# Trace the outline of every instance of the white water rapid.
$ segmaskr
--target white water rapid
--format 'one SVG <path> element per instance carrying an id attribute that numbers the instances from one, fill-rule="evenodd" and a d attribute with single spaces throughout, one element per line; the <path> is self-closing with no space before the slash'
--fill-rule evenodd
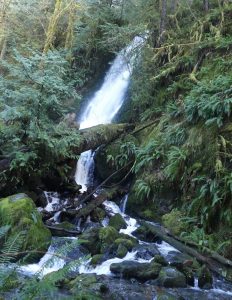
<path id="1" fill-rule="evenodd" d="M 138 49 L 140 49 L 146 39 L 139 37 L 135 37 L 131 44 L 120 52 L 115 59 L 106 75 L 103 83 L 101 87 L 94 95 L 92 99 L 90 99 L 89 103 L 80 118 L 80 130 L 101 124 L 110 124 L 121 107 L 122 106 L 129 83 L 132 70 L 137 57 Z M 93 165 L 93 151 L 87 151 L 82 153 L 78 161 L 75 176 L 76 183 L 82 185 L 82 192 L 86 191 L 92 177 Z"/>

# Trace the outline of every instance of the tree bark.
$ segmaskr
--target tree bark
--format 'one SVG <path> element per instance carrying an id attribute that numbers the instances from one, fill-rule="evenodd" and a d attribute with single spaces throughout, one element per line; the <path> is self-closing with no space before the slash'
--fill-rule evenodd
<path id="1" fill-rule="evenodd" d="M 160 22 L 159 39 L 158 43 L 158 47 L 160 47 L 164 41 L 164 35 L 166 28 L 167 12 L 167 0 L 162 0 L 161 3 L 161 7 Z"/>
<path id="2" fill-rule="evenodd" d="M 203 3 L 205 12 L 208 12 L 209 8 L 209 0 L 203 0 Z"/>

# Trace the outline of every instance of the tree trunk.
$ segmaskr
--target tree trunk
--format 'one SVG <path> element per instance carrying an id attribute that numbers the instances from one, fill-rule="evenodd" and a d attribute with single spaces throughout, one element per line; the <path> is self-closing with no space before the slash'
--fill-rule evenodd
<path id="1" fill-rule="evenodd" d="M 90 128 L 84 129 L 79 131 L 80 135 L 79 141 L 78 145 L 70 149 L 73 153 L 80 154 L 85 151 L 98 148 L 101 144 L 107 144 L 114 140 L 126 132 L 133 130 L 135 126 L 131 124 L 109 124 L 105 125 L 98 125 Z M 0 161 L 0 172 L 4 171 L 9 170 L 11 161 L 14 158 L 5 158 Z M 57 162 L 62 162 L 67 159 L 63 157 L 59 157 Z M 26 152 L 30 152 L 30 149 L 27 149 Z"/>
<path id="2" fill-rule="evenodd" d="M 178 1 L 179 0 L 172 0 L 171 3 L 171 14 L 175 14 L 176 9 Z"/>
<path id="3" fill-rule="evenodd" d="M 204 11 L 207 12 L 208 12 L 209 8 L 209 0 L 203 0 L 204 7 Z"/>
<path id="4" fill-rule="evenodd" d="M 160 22 L 159 39 L 158 43 L 158 47 L 161 46 L 164 41 L 164 34 L 166 29 L 167 13 L 167 0 L 161 0 L 161 7 Z"/>

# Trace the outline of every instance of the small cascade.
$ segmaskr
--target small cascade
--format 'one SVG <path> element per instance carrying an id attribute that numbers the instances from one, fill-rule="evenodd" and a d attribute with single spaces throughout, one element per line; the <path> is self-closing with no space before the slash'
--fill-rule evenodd
<path id="1" fill-rule="evenodd" d="M 80 130 L 101 124 L 110 124 L 121 107 L 125 98 L 125 95 L 128 88 L 131 74 L 138 52 L 138 48 L 142 47 L 145 39 L 140 37 L 135 37 L 132 43 L 117 55 L 105 77 L 103 84 L 90 101 L 80 119 Z M 82 153 L 77 163 L 75 178 L 76 183 L 82 185 L 82 192 L 86 191 L 89 184 L 92 179 L 93 169 L 93 155 L 92 151 L 87 151 Z"/>
<path id="2" fill-rule="evenodd" d="M 120 208 L 123 214 L 125 214 L 127 202 L 128 200 L 128 196 L 130 195 L 126 194 L 123 198 L 121 202 Z"/>

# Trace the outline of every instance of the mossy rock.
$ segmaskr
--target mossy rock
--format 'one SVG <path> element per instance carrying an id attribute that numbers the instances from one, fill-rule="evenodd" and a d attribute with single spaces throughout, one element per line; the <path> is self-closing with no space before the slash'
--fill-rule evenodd
<path id="1" fill-rule="evenodd" d="M 91 228 L 89 229 L 88 229 L 81 234 L 80 237 L 79 237 L 82 242 L 82 246 L 84 247 L 93 255 L 99 254 L 100 250 L 99 233 L 100 228 Z"/>
<path id="2" fill-rule="evenodd" d="M 119 246 L 120 246 L 120 245 L 125 247 L 128 251 L 130 251 L 136 246 L 138 242 L 131 239 L 119 238 L 114 241 L 114 245 Z"/>
<path id="3" fill-rule="evenodd" d="M 46 253 L 51 241 L 51 233 L 43 224 L 41 216 L 37 210 L 35 205 L 31 198 L 30 198 L 25 194 L 17 194 L 0 200 L 0 226 L 10 225 L 10 229 L 8 233 L 8 238 L 19 235 L 21 232 L 23 237 L 21 248 L 17 250 L 20 252 L 25 252 L 24 256 L 32 251 L 34 253 L 27 255 L 26 261 L 33 261 L 37 259 L 43 255 L 43 253 Z"/>
<path id="4" fill-rule="evenodd" d="M 168 263 L 163 256 L 159 255 L 155 255 L 152 261 L 152 262 L 157 263 L 163 266 L 167 266 L 168 264 Z"/>
<path id="5" fill-rule="evenodd" d="M 103 254 L 97 254 L 95 255 L 91 258 L 90 265 L 95 266 L 101 263 L 103 258 Z"/>
<path id="6" fill-rule="evenodd" d="M 158 281 L 160 285 L 165 287 L 168 288 L 183 288 L 187 286 L 186 279 L 185 275 L 179 271 L 175 268 L 171 267 L 163 267 L 160 272 L 159 275 Z"/>
<path id="7" fill-rule="evenodd" d="M 161 267 L 162 266 L 156 263 L 140 263 L 136 261 L 128 261 L 124 260 L 123 262 L 119 263 L 115 263 L 111 264 L 110 268 L 111 272 L 112 272 L 121 276 L 124 278 L 130 279 L 131 278 L 135 278 L 142 282 L 144 282 L 151 279 L 155 279 L 158 277 Z"/>
<path id="8" fill-rule="evenodd" d="M 119 234 L 115 228 L 110 226 L 106 226 L 108 227 L 101 228 L 99 231 L 99 240 L 101 249 L 100 253 L 104 253 L 105 251 L 109 249 L 109 248 L 119 236 Z"/>
<path id="9" fill-rule="evenodd" d="M 124 245 L 120 244 L 118 247 L 116 255 L 118 258 L 124 258 L 126 255 L 128 251 L 128 250 Z"/>
<path id="10" fill-rule="evenodd" d="M 105 218 L 106 214 L 106 213 L 102 208 L 98 207 L 96 208 L 95 208 L 91 215 L 93 221 L 101 221 Z"/>
<path id="11" fill-rule="evenodd" d="M 165 227 L 169 229 L 171 233 L 178 236 L 179 235 L 184 231 L 186 231 L 187 224 L 182 221 L 181 219 L 183 216 L 183 215 L 179 210 L 175 209 L 174 209 L 169 213 L 164 215 L 162 218 L 163 223 Z"/>
<path id="12" fill-rule="evenodd" d="M 102 291 L 106 289 L 105 285 L 100 282 L 98 282 L 97 276 L 94 274 L 82 274 L 77 276 L 74 280 L 70 281 L 68 285 L 67 286 L 70 291 L 73 295 L 72 299 L 79 300 L 103 300 L 104 298 L 102 295 Z"/>
<path id="13" fill-rule="evenodd" d="M 110 218 L 109 222 L 109 226 L 111 226 L 115 228 L 115 229 L 119 231 L 121 229 L 126 229 L 127 227 L 127 225 L 125 221 L 122 216 L 118 213 L 116 214 L 112 217 Z"/>
<path id="14" fill-rule="evenodd" d="M 200 268 L 200 269 L 198 273 L 198 286 L 203 289 L 211 289 L 213 286 L 213 278 L 211 273 L 209 269 L 204 265 Z"/>

